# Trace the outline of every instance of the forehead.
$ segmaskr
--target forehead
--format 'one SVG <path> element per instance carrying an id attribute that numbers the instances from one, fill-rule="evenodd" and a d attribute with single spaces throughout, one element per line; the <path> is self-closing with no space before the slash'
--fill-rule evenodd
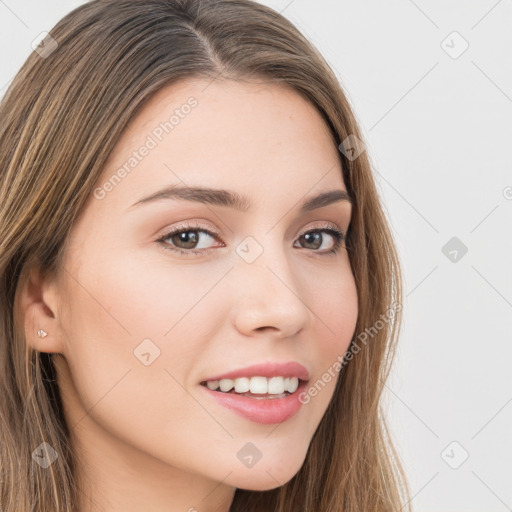
<path id="1" fill-rule="evenodd" d="M 284 85 L 265 82 L 208 81 L 197 79 L 179 82 L 157 92 L 130 122 L 111 155 L 98 184 L 102 186 L 111 182 L 105 202 L 117 201 L 124 210 L 138 198 L 155 191 L 157 187 L 173 184 L 196 186 L 202 184 L 214 188 L 230 188 L 260 199 L 271 198 L 273 192 L 293 192 L 300 195 L 317 186 L 323 189 L 335 186 L 344 188 L 338 151 L 329 128 L 313 105 L 295 91 Z"/>

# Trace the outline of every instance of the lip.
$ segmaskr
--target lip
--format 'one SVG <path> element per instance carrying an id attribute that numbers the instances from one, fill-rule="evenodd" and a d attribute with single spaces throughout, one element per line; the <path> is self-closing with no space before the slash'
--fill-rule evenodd
<path id="1" fill-rule="evenodd" d="M 288 377 L 296 377 L 303 381 L 307 381 L 311 378 L 309 372 L 305 366 L 295 361 L 283 362 L 285 363 L 271 362 L 257 364 L 234 370 L 223 374 L 219 374 L 202 380 L 202 382 L 225 379 L 233 379 L 243 377 L 261 376 L 269 378 L 277 376 Z"/>
<path id="2" fill-rule="evenodd" d="M 210 390 L 208 387 L 200 385 L 199 387 L 219 404 L 231 410 L 237 414 L 256 423 L 265 424 L 269 424 L 282 423 L 296 414 L 300 409 L 303 403 L 298 399 L 302 392 L 306 390 L 308 383 L 305 381 L 301 381 L 296 391 L 283 398 L 263 399 L 256 399 L 236 394 Z"/>

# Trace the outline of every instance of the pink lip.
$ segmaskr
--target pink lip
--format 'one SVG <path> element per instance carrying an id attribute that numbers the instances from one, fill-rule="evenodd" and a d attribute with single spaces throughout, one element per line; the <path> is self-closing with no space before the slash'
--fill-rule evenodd
<path id="1" fill-rule="evenodd" d="M 199 386 L 206 393 L 217 401 L 221 405 L 231 410 L 235 413 L 257 423 L 264 424 L 270 424 L 281 423 L 295 415 L 300 409 L 303 404 L 299 398 L 301 394 L 307 387 L 307 382 L 301 381 L 296 391 L 283 398 L 263 399 L 257 399 L 237 394 L 211 390 L 205 386 Z"/>
<path id="2" fill-rule="evenodd" d="M 284 363 L 269 363 L 257 364 L 235 370 L 224 374 L 206 378 L 204 381 L 209 381 L 225 379 L 233 379 L 243 377 L 261 376 L 269 378 L 277 376 L 288 377 L 296 377 L 303 381 L 308 381 L 310 377 L 308 370 L 301 364 L 297 362 L 288 362 Z"/>

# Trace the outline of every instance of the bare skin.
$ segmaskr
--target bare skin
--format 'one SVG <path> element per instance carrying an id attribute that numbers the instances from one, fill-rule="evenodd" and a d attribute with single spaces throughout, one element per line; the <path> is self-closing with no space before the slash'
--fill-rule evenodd
<path id="1" fill-rule="evenodd" d="M 35 268 L 22 295 L 27 341 L 37 350 L 54 354 L 65 413 L 80 460 L 81 512 L 140 512 L 228 512 L 237 487 L 255 490 L 269 490 L 286 483 L 301 469 L 311 440 L 332 398 L 338 376 L 323 384 L 323 389 L 292 417 L 282 423 L 266 425 L 253 422 L 216 403 L 198 384 L 208 377 L 255 363 L 297 361 L 310 371 L 312 385 L 347 351 L 357 320 L 357 290 L 343 240 L 337 253 L 327 254 L 337 241 L 325 228 L 335 227 L 346 234 L 351 218 L 351 204 L 342 200 L 305 213 L 298 213 L 302 201 L 328 190 L 346 190 L 336 147 L 320 114 L 296 92 L 275 84 L 216 81 L 188 80 L 161 90 L 142 109 L 118 143 L 97 184 L 105 193 L 92 195 L 67 240 L 63 272 L 44 281 Z M 179 199 L 163 199 L 133 206 L 138 200 L 173 184 L 227 189 L 246 196 L 252 207 L 246 211 Z M 147 140 L 149 134 L 192 96 L 198 101 L 194 107 L 158 142 L 116 186 L 102 187 Z M 260 255 L 249 264 L 235 249 L 249 236 L 263 249 Z M 249 442 L 257 446 L 263 457 L 250 469 L 236 455 Z M 198 238 L 195 245 L 173 236 L 157 243 L 171 228 L 185 226 Z M 147 366 L 134 353 L 145 338 L 152 340 L 145 350 Z M 309 231 L 317 232 L 318 242 L 300 236 Z M 180 254 L 164 247 L 185 251 L 198 250 L 199 254 Z M 42 328 L 49 334 L 42 340 L 34 334 Z M 211 230 L 213 237 L 197 229 Z M 258 250 L 253 241 L 249 251 Z"/>

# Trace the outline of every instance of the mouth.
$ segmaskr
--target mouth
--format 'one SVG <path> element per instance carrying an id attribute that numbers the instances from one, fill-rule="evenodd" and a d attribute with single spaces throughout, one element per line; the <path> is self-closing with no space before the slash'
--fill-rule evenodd
<path id="1" fill-rule="evenodd" d="M 249 378 L 235 379 L 236 383 L 231 379 L 222 379 L 218 381 L 203 381 L 199 383 L 207 395 L 214 399 L 218 404 L 255 423 L 266 424 L 273 424 L 285 422 L 299 412 L 303 405 L 301 397 L 306 391 L 308 381 L 295 377 L 287 378 L 287 389 L 283 389 L 285 378 L 270 378 L 265 390 L 265 377 L 258 376 Z"/>

